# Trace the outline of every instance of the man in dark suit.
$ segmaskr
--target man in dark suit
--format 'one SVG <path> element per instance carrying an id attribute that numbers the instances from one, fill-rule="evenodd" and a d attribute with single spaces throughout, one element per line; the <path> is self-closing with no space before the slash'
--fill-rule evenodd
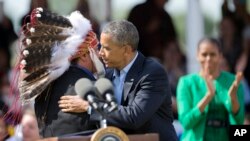
<path id="1" fill-rule="evenodd" d="M 25 104 L 34 100 L 35 100 L 35 111 L 38 123 L 39 131 L 41 137 L 63 136 L 91 129 L 95 129 L 95 125 L 89 125 L 89 119 L 90 115 L 87 113 L 89 106 L 87 101 L 83 101 L 74 91 L 74 86 L 77 80 L 83 77 L 94 81 L 95 79 L 104 75 L 105 70 L 103 65 L 98 56 L 98 40 L 95 33 L 92 30 L 92 26 L 89 20 L 84 17 L 77 11 L 72 12 L 69 16 L 65 17 L 39 7 L 32 10 L 30 17 L 32 22 L 26 25 L 22 32 L 23 33 L 20 37 L 21 48 L 16 68 L 18 68 L 16 72 L 18 79 L 13 85 L 13 88 L 18 88 L 21 102 Z"/>
<path id="2" fill-rule="evenodd" d="M 96 53 L 95 50 L 97 51 L 97 39 L 94 33 L 91 32 L 92 35 L 88 34 L 85 41 L 80 45 L 79 50 L 76 54 L 72 56 L 71 64 L 68 70 L 64 72 L 61 76 L 49 85 L 42 93 L 42 94 L 35 99 L 35 110 L 38 122 L 39 132 L 42 137 L 65 136 L 76 133 L 88 130 L 95 130 L 97 127 L 93 124 L 92 126 L 89 122 L 90 115 L 87 111 L 89 106 L 87 101 L 82 100 L 74 91 L 74 86 L 77 80 L 81 78 L 86 78 L 92 81 L 96 80 L 94 73 L 97 71 L 93 59 L 90 54 Z M 94 45 L 92 45 L 87 41 L 93 41 L 91 40 L 96 40 Z"/>
<path id="3" fill-rule="evenodd" d="M 177 141 L 177 136 L 175 130 L 172 124 L 173 116 L 171 106 L 171 94 L 167 75 L 161 64 L 152 59 L 146 58 L 139 52 L 137 50 L 139 39 L 138 31 L 133 24 L 125 20 L 117 20 L 109 23 L 104 27 L 100 38 L 101 48 L 99 54 L 107 68 L 106 77 L 110 79 L 113 82 L 115 90 L 115 95 L 119 104 L 118 109 L 115 111 L 108 114 L 107 119 L 108 125 L 119 127 L 128 134 L 153 133 L 158 133 L 160 137 L 160 141 Z"/>

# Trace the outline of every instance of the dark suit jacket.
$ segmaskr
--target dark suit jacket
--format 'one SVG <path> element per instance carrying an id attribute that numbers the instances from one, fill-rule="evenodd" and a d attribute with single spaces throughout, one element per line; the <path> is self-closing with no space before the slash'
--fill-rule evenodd
<path id="1" fill-rule="evenodd" d="M 153 133 L 159 133 L 161 141 L 177 141 L 177 136 L 175 130 L 172 124 L 173 118 L 172 110 L 171 105 L 171 96 L 170 87 L 168 82 L 168 78 L 166 72 L 160 64 L 154 60 L 145 58 L 140 52 L 134 63 L 127 74 L 124 84 L 123 92 L 122 105 L 117 108 L 119 109 L 109 114 L 107 118 L 108 125 L 114 126 L 118 127 L 122 129 L 128 134 Z M 111 81 L 113 78 L 113 69 L 109 69 L 107 72 L 107 76 Z"/>
<path id="2" fill-rule="evenodd" d="M 61 96 L 66 95 L 74 95 L 74 86 L 77 80 L 81 78 L 88 78 L 94 81 L 94 77 L 86 71 L 80 68 L 75 66 L 71 66 L 65 73 L 51 84 L 40 96 L 36 98 L 35 105 L 35 110 L 38 121 L 39 131 L 41 136 L 44 137 L 61 136 L 67 134 L 79 132 L 89 130 L 94 128 L 94 126 L 89 125 L 89 116 L 87 112 L 81 113 L 66 113 L 62 112 L 59 106 L 58 102 Z"/>

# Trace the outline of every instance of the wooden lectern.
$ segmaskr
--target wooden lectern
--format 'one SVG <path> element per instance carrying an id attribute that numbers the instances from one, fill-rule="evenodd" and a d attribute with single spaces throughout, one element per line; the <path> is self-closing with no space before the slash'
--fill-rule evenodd
<path id="1" fill-rule="evenodd" d="M 100 128 L 96 130 L 85 131 L 81 132 L 68 134 L 60 137 L 53 137 L 37 140 L 40 141 L 159 141 L 159 137 L 158 133 L 154 133 L 138 134 L 128 135 L 122 130 L 116 127 L 112 126 L 107 126 L 107 122 L 105 118 L 103 118 L 100 122 L 101 128 Z"/>
<path id="2" fill-rule="evenodd" d="M 122 130 L 116 127 L 112 126 L 107 126 L 107 123 L 105 118 L 103 118 L 100 122 L 101 128 L 100 128 L 97 130 L 92 131 L 90 132 L 94 134 L 87 134 L 87 136 L 80 135 L 74 134 L 70 134 L 63 137 L 55 137 L 47 138 L 39 140 L 40 141 L 159 141 L 159 135 L 156 133 L 138 134 L 128 135 Z M 84 135 L 86 135 L 85 133 Z"/>
<path id="3" fill-rule="evenodd" d="M 109 126 L 107 127 L 98 129 L 93 135 L 85 136 L 76 136 L 62 137 L 58 137 L 46 138 L 38 141 L 159 141 L 159 135 L 155 133 L 141 134 L 127 135 L 120 129 L 115 127 Z"/>
<path id="4" fill-rule="evenodd" d="M 159 141 L 159 135 L 155 133 L 150 133 L 148 134 L 142 134 L 128 135 L 129 141 Z M 91 136 L 73 136 L 71 137 L 67 137 L 57 138 L 59 137 L 48 138 L 40 140 L 38 141 L 91 141 Z"/>

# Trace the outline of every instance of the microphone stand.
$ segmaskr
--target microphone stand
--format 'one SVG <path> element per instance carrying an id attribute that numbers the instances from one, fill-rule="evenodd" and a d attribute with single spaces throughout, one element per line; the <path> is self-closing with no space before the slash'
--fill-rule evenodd
<path id="1" fill-rule="evenodd" d="M 100 111 L 100 109 L 98 110 L 101 116 L 100 125 L 101 128 L 107 128 L 107 119 L 106 121 L 107 113 L 105 112 L 105 108 L 107 108 L 106 105 L 107 107 L 107 103 L 104 102 L 104 104 L 101 109 Z"/>
<path id="2" fill-rule="evenodd" d="M 107 106 L 104 106 L 108 103 L 105 103 L 106 102 L 99 99 L 98 101 L 99 101 L 97 106 L 95 108 L 92 103 L 90 103 L 91 107 L 99 113 L 101 117 L 101 120 L 99 122 L 101 128 L 106 128 L 107 126 L 107 119 L 106 121 L 107 113 L 105 111 L 105 107 Z M 102 101 L 103 103 L 101 103 Z"/>
<path id="3" fill-rule="evenodd" d="M 108 116 L 107 113 L 109 113 L 117 109 L 117 105 L 113 105 L 110 107 L 108 103 L 104 102 L 104 106 L 103 104 L 102 108 L 99 109 L 99 107 L 97 111 L 99 112 L 101 116 L 100 125 L 101 128 L 106 128 L 107 126 L 107 122 L 106 117 Z"/>
<path id="4" fill-rule="evenodd" d="M 99 122 L 101 128 L 107 128 L 107 121 L 106 117 L 109 116 L 106 114 L 112 112 L 117 109 L 117 104 L 113 102 L 111 105 L 109 101 L 108 103 L 105 101 L 100 99 L 96 99 L 98 102 L 98 104 L 94 106 L 93 103 L 90 103 L 91 107 L 99 113 L 101 117 L 101 120 Z"/>
<path id="5" fill-rule="evenodd" d="M 100 124 L 101 128 L 107 128 L 107 121 L 105 117 L 104 119 L 103 115 L 101 121 L 100 119 Z"/>

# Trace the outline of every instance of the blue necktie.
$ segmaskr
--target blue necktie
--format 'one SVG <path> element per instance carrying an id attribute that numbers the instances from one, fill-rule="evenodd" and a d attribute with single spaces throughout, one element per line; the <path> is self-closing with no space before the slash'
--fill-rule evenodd
<path id="1" fill-rule="evenodd" d="M 120 72 L 118 70 L 114 70 L 117 71 L 115 73 L 115 77 L 113 81 L 115 93 L 115 96 L 118 104 L 120 105 L 121 104 L 122 94 L 123 88 L 122 83 L 124 82 L 121 82 Z"/>

